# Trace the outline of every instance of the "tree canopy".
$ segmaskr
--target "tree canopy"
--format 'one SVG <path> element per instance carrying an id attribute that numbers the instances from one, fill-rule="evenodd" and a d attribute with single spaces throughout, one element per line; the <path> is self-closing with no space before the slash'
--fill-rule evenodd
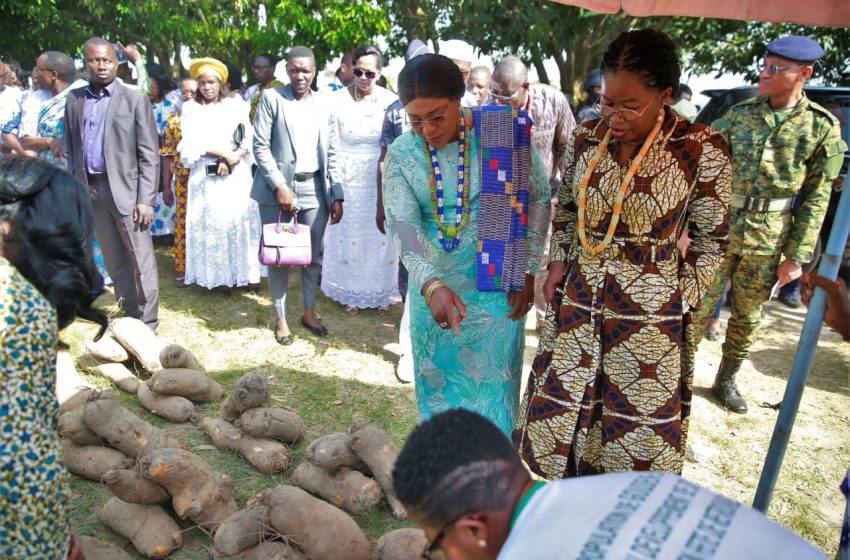
<path id="1" fill-rule="evenodd" d="M 625 29 L 644 27 L 663 29 L 679 43 L 686 70 L 698 73 L 738 72 L 752 79 L 767 42 L 788 33 L 809 34 L 822 43 L 827 52 L 817 73 L 830 85 L 850 82 L 850 29 L 815 28 L 791 25 L 690 18 L 634 18 L 625 14 L 603 15 L 545 0 L 297 0 L 5 0 L 0 6 L 0 56 L 14 57 L 27 66 L 44 50 L 58 50 L 77 55 L 84 39 L 98 34 L 112 41 L 131 42 L 141 45 L 149 61 L 157 61 L 177 75 L 182 70 L 179 53 L 185 48 L 193 55 L 221 57 L 247 72 L 256 53 L 269 52 L 283 55 L 292 45 L 305 45 L 314 50 L 319 68 L 348 49 L 385 38 L 391 55 L 402 55 L 410 39 L 463 38 L 496 58 L 514 52 L 536 69 L 542 82 L 552 82 L 542 62 L 552 58 L 560 69 L 560 89 L 574 96 L 588 71 L 595 68 L 607 43 Z"/>

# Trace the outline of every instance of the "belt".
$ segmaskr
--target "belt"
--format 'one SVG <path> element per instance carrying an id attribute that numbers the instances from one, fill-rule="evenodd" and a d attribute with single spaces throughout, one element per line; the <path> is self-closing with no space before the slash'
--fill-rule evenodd
<path id="1" fill-rule="evenodd" d="M 671 261 L 678 258 L 679 254 L 677 242 L 655 243 L 637 243 L 626 241 L 619 241 L 615 240 L 597 256 L 602 259 L 621 260 L 637 265 L 650 263 Z M 583 250 L 579 244 L 576 250 L 582 252 Z"/>
<path id="2" fill-rule="evenodd" d="M 294 180 L 297 182 L 304 182 L 319 176 L 321 171 L 317 170 L 312 172 L 298 173 L 294 173 Z"/>
<path id="3" fill-rule="evenodd" d="M 781 198 L 757 198 L 733 194 L 731 196 L 731 204 L 732 208 L 743 209 L 744 211 L 759 212 L 785 212 L 791 210 L 794 203 L 795 197 Z"/>

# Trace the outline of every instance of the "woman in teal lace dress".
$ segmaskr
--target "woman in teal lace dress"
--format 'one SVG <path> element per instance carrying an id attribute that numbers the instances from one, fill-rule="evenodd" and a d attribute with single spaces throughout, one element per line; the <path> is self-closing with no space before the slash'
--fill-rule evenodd
<path id="1" fill-rule="evenodd" d="M 464 91 L 463 77 L 450 58 L 428 54 L 410 60 L 399 76 L 399 96 L 406 109 L 413 130 L 397 138 L 388 150 L 383 177 L 383 198 L 387 223 L 410 278 L 411 324 L 417 404 L 421 420 L 451 408 L 463 407 L 485 415 L 509 435 L 516 412 L 524 346 L 524 317 L 533 303 L 533 275 L 538 269 L 549 216 L 549 188 L 545 169 L 539 156 L 529 144 L 530 122 L 524 114 L 495 106 L 475 113 L 459 108 Z"/>
<path id="2" fill-rule="evenodd" d="M 55 393 L 58 332 L 79 316 L 100 324 L 99 337 L 107 326 L 106 315 L 91 306 L 102 290 L 102 279 L 92 259 L 93 220 L 87 193 L 70 175 L 43 160 L 23 157 L 0 157 L 0 465 L 0 558 L 61 560 L 81 558 L 72 541 L 69 508 L 70 491 L 57 428 L 59 409 Z"/>

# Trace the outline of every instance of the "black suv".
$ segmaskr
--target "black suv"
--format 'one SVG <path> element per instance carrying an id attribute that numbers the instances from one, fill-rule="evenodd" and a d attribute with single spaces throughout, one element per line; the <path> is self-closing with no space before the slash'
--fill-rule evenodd
<path id="1" fill-rule="evenodd" d="M 715 89 L 702 91 L 703 95 L 708 96 L 710 100 L 694 120 L 698 123 L 710 124 L 721 117 L 733 106 L 757 95 L 757 86 L 741 86 L 733 89 Z M 813 101 L 825 107 L 837 105 L 843 107 L 844 115 L 842 137 L 850 145 L 850 87 L 813 87 L 805 87 L 806 96 Z M 844 162 L 840 175 L 843 180 L 834 185 L 826 216 L 821 231 L 813 260 L 803 267 L 807 272 L 816 267 L 831 230 L 845 177 L 850 166 L 850 150 L 844 155 Z M 840 275 L 850 282 L 850 242 L 849 240 L 842 261 Z M 850 219 L 849 215 L 845 219 Z"/>

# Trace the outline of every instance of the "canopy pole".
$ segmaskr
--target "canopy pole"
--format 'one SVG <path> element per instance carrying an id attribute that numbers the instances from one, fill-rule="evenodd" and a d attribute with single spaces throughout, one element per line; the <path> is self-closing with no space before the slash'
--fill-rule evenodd
<path id="1" fill-rule="evenodd" d="M 826 306 L 825 293 L 821 288 L 816 288 L 810 301 L 800 340 L 782 402 L 753 503 L 753 507 L 766 514 L 772 497 L 810 370 L 822 325 Z M 845 177 L 844 184 L 826 248 L 819 265 L 818 274 L 826 279 L 835 280 L 838 272 L 850 229 L 850 172 Z M 845 108 L 845 114 L 850 113 L 850 109 Z"/>

